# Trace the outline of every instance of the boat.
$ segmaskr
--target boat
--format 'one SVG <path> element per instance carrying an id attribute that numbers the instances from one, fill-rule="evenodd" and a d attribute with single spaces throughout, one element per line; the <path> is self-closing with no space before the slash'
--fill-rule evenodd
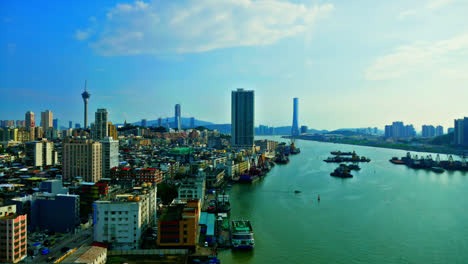
<path id="1" fill-rule="evenodd" d="M 348 165 L 347 168 L 350 170 L 360 170 L 361 168 L 356 164 L 350 164 L 352 165 Z"/>
<path id="2" fill-rule="evenodd" d="M 348 169 L 346 165 L 344 166 L 339 166 L 337 169 L 333 170 L 335 171 L 329 174 L 334 177 L 345 178 L 352 178 L 353 176 L 354 175 L 350 174 Z"/>
<path id="3" fill-rule="evenodd" d="M 254 235 L 252 226 L 249 220 L 234 220 L 230 223 L 232 223 L 231 228 L 231 243 L 233 248 L 236 249 L 252 249 L 255 247 L 255 243 L 253 235 Z"/>
<path id="4" fill-rule="evenodd" d="M 332 155 L 341 156 L 351 156 L 355 154 L 355 152 L 346 152 L 336 151 L 332 151 L 331 153 Z"/>
<path id="5" fill-rule="evenodd" d="M 300 190 L 296 190 L 295 189 L 294 193 L 298 194 L 302 192 Z"/>
<path id="6" fill-rule="evenodd" d="M 394 157 L 388 161 L 392 162 L 391 163 L 398 165 L 404 165 L 405 163 L 404 161 L 397 158 L 398 157 Z"/>
<path id="7" fill-rule="evenodd" d="M 445 170 L 443 168 L 439 167 L 431 167 L 431 170 L 434 172 L 439 173 L 443 173 Z"/>

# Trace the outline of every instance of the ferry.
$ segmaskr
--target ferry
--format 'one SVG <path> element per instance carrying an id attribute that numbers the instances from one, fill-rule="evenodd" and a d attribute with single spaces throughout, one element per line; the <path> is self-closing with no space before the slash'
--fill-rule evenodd
<path id="1" fill-rule="evenodd" d="M 232 247 L 235 249 L 253 249 L 255 245 L 252 226 L 249 220 L 234 220 L 232 221 L 231 230 L 231 239 Z"/>

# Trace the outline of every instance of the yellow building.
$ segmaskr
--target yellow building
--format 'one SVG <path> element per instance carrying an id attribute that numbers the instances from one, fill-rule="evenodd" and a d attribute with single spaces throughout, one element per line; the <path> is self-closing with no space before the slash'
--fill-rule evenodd
<path id="1" fill-rule="evenodd" d="M 118 135 L 116 126 L 111 123 L 113 122 L 108 122 L 108 134 L 110 138 L 111 136 L 114 140 L 118 140 Z"/>

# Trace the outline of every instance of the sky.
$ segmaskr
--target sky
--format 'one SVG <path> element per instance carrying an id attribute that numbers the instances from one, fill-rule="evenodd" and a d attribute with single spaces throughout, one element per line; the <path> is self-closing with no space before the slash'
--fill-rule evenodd
<path id="1" fill-rule="evenodd" d="M 29 109 L 37 114 L 49 108 L 64 126 L 69 120 L 83 124 L 83 102 L 81 97 L 86 79 L 91 97 L 89 103 L 89 120 L 94 121 L 93 113 L 99 108 L 107 108 L 114 123 L 135 122 L 144 118 L 151 120 L 174 115 L 174 104 L 182 105 L 182 116 L 218 123 L 230 123 L 231 91 L 240 88 L 255 90 L 255 123 L 273 126 L 292 125 L 293 97 L 299 97 L 299 124 L 318 129 L 383 126 L 396 120 L 415 125 L 418 131 L 423 123 L 453 127 L 453 120 L 468 115 L 468 0 L 399 0 L 385 1 L 311 0 L 305 1 L 268 0 L 86 1 L 38 1 L 2 0 L 0 6 L 0 119 L 21 120 Z"/>

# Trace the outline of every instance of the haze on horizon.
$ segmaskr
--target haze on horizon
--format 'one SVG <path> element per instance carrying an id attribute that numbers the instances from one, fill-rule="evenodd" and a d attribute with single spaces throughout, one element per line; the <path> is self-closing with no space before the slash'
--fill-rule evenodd
<path id="1" fill-rule="evenodd" d="M 292 97 L 299 97 L 299 124 L 318 129 L 377 126 L 382 129 L 384 125 L 398 120 L 413 124 L 418 131 L 423 123 L 453 127 L 453 119 L 467 116 L 468 80 L 468 2 L 463 0 L 385 1 L 325 1 L 235 0 L 133 1 L 67 1 L 29 2 L 6 0 L 0 4 L 0 92 L 2 96 L 0 119 L 22 120 L 26 111 L 31 110 L 37 114 L 49 108 L 63 125 L 70 121 L 82 123 L 83 103 L 80 95 L 84 88 L 84 81 L 88 79 L 90 121 L 97 108 L 107 108 L 114 123 L 173 116 L 175 103 L 182 104 L 182 116 L 218 123 L 230 123 L 230 92 L 239 87 L 256 91 L 256 125 L 292 125 Z"/>

